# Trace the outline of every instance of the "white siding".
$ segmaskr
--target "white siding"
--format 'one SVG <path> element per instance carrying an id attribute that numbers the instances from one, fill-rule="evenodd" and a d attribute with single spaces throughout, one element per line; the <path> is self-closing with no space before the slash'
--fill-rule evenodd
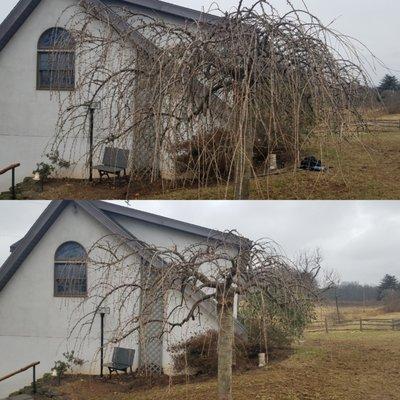
<path id="1" fill-rule="evenodd" d="M 97 373 L 99 369 L 98 364 L 100 317 L 95 322 L 95 329 L 84 342 L 81 337 L 68 338 L 73 322 L 72 315 L 77 318 L 76 308 L 82 300 L 57 298 L 53 297 L 53 262 L 55 252 L 59 245 L 67 241 L 77 241 L 87 249 L 98 239 L 109 233 L 98 223 L 79 208 L 68 206 L 23 263 L 10 281 L 0 293 L 0 376 L 24 366 L 34 361 L 41 361 L 38 371 L 39 376 L 50 371 L 55 361 L 63 359 L 62 352 L 74 350 L 87 362 L 80 371 L 84 373 Z M 31 378 L 30 373 L 16 376 L 17 377 L 0 384 L 0 397 L 29 383 Z M 133 335 L 123 345 L 137 349 L 137 337 Z M 88 273 L 89 285 L 96 280 L 96 273 L 89 266 Z M 110 331 L 112 323 L 112 315 L 106 317 L 106 331 Z M 107 360 L 110 356 L 110 351 L 106 355 Z M 89 303 L 88 308 L 94 306 Z"/>
<path id="2" fill-rule="evenodd" d="M 0 376 L 24 366 L 34 361 L 40 361 L 41 365 L 38 369 L 38 376 L 50 371 L 55 361 L 63 359 L 62 352 L 75 350 L 78 356 L 86 361 L 84 367 L 75 371 L 83 373 L 99 373 L 99 340 L 100 317 L 95 321 L 95 328 L 88 337 L 81 335 L 68 337 L 75 320 L 83 313 L 82 308 L 77 309 L 82 300 L 57 298 L 53 296 L 54 283 L 53 279 L 54 257 L 55 252 L 60 245 L 68 241 L 76 241 L 89 250 L 96 240 L 110 234 L 107 230 L 80 208 L 74 205 L 69 205 L 29 255 L 0 294 Z M 181 249 L 190 244 L 197 243 L 202 239 L 197 236 L 147 223 L 128 219 L 122 217 L 117 220 L 142 240 L 161 246 L 170 246 L 175 243 Z M 164 336 L 162 350 L 162 364 L 166 373 L 172 373 L 171 360 L 168 349 L 173 344 L 188 338 L 197 332 L 217 328 L 217 319 L 202 308 L 201 318 L 190 322 L 182 328 L 177 328 L 171 333 Z M 31 373 L 26 373 L 0 384 L 0 397 L 6 395 L 10 392 L 30 383 Z M 134 334 L 120 345 L 136 349 L 137 353 L 134 366 L 136 368 L 139 360 L 138 335 Z M 111 314 L 106 317 L 106 340 L 112 332 L 117 313 L 113 311 L 112 304 L 108 304 L 111 308 Z M 91 288 L 100 276 L 89 264 L 88 271 L 88 283 Z M 175 293 L 171 293 L 164 312 L 169 314 L 179 299 Z M 123 274 L 131 274 L 135 271 L 127 268 L 126 272 L 114 274 L 113 279 L 123 279 Z M 172 317 L 178 319 L 187 313 L 187 309 L 181 309 Z M 139 262 L 129 258 L 125 263 L 135 269 Z M 94 304 L 86 302 L 85 307 L 86 311 L 93 309 Z M 132 299 L 132 307 L 126 307 L 132 310 L 138 299 Z M 106 354 L 106 360 L 110 359 L 111 347 Z M 192 300 L 188 300 L 188 308 Z"/>
<path id="3" fill-rule="evenodd" d="M 46 155 L 50 152 L 50 147 L 54 139 L 59 111 L 59 100 L 65 99 L 67 93 L 61 93 L 61 96 L 53 95 L 48 91 L 36 91 L 37 57 L 37 45 L 39 38 L 44 31 L 57 25 L 64 26 L 75 9 L 69 7 L 77 4 L 77 0 L 43 0 L 0 53 L 0 168 L 4 168 L 10 164 L 20 162 L 22 166 L 16 170 L 17 183 L 21 181 L 24 177 L 31 176 L 36 164 L 42 161 L 48 162 Z M 81 136 L 68 142 L 61 157 L 73 163 L 71 169 L 58 171 L 60 175 L 78 178 L 84 178 L 89 175 L 84 166 L 86 160 L 82 156 L 88 153 L 88 138 Z M 8 189 L 11 183 L 10 173 L 0 177 L 0 191 Z M 155 17 L 164 18 L 169 22 L 178 24 L 182 23 L 182 19 L 156 12 Z M 168 156 L 162 155 L 162 164 L 167 170 L 169 161 Z M 99 150 L 95 157 L 95 164 L 102 155 Z M 137 11 L 144 12 L 139 7 Z"/>
<path id="4" fill-rule="evenodd" d="M 52 98 L 50 92 L 36 90 L 37 54 L 37 44 L 40 36 L 46 29 L 56 26 L 63 11 L 69 6 L 76 4 L 76 0 L 43 0 L 6 46 L 0 53 L 0 166 L 4 167 L 12 163 L 21 162 L 21 167 L 17 169 L 17 182 L 29 175 L 30 177 L 37 164 L 47 158 L 42 156 L 49 152 L 48 146 L 54 137 L 59 108 L 57 95 Z M 6 190 L 10 185 L 10 175 L 0 176 L 0 190 Z M 86 141 L 77 144 L 77 148 L 86 149 Z M 78 167 L 75 173 L 81 176 L 81 172 Z M 67 20 L 67 12 L 60 23 Z"/>

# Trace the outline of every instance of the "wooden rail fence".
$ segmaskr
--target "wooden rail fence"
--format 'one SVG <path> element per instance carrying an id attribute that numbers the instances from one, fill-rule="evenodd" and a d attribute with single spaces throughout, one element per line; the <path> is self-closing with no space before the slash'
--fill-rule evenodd
<path id="1" fill-rule="evenodd" d="M 368 130 L 375 131 L 373 130 L 387 131 L 400 130 L 400 120 L 380 119 L 376 119 L 378 120 L 367 120 L 361 123 L 355 124 L 359 128 L 367 128 Z"/>
<path id="2" fill-rule="evenodd" d="M 331 321 L 327 319 L 323 321 L 316 321 L 310 324 L 306 330 L 308 332 L 324 332 L 328 333 L 332 331 L 381 331 L 385 330 L 400 331 L 400 320 L 392 319 L 362 319 L 347 321 Z"/>

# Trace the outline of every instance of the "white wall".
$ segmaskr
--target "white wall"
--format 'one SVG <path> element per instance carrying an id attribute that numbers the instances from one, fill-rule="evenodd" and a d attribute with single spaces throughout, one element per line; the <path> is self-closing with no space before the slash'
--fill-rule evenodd
<path id="1" fill-rule="evenodd" d="M 98 354 L 100 341 L 99 337 L 100 317 L 96 317 L 94 329 L 89 336 L 75 333 L 68 338 L 75 320 L 95 307 L 91 300 L 82 304 L 82 299 L 54 298 L 54 254 L 59 246 L 68 241 L 76 241 L 89 250 L 95 241 L 109 235 L 108 231 L 79 207 L 69 205 L 29 255 L 12 278 L 0 293 L 0 376 L 24 366 L 34 361 L 40 361 L 38 376 L 50 371 L 55 361 L 63 359 L 62 352 L 75 350 L 78 356 L 87 362 L 79 372 L 86 373 L 99 373 L 99 359 Z M 161 246 L 169 246 L 175 244 L 180 248 L 200 241 L 200 237 L 142 222 L 130 220 L 122 216 L 119 220 L 140 239 Z M 217 325 L 216 319 L 208 314 L 206 309 L 202 309 L 202 315 L 199 320 L 191 321 L 182 328 L 178 328 L 163 338 L 162 357 L 163 367 L 167 373 L 172 372 L 170 355 L 167 350 L 171 344 L 187 339 L 195 333 L 203 330 L 216 329 Z M 0 384 L 0 397 L 30 383 L 31 377 L 30 373 L 26 373 Z M 111 270 L 111 277 L 117 282 L 124 282 L 131 278 L 140 261 L 130 258 L 123 263 L 131 268 L 121 268 L 117 271 Z M 111 301 L 111 314 L 106 317 L 106 342 L 115 328 L 118 314 Z M 137 350 L 134 367 L 138 367 L 139 355 L 138 334 L 133 334 L 120 345 Z M 88 280 L 89 288 L 93 293 L 95 283 L 101 281 L 99 273 L 93 266 L 88 265 Z M 164 313 L 168 315 L 179 299 L 172 292 Z M 138 303 L 138 296 L 126 308 L 130 313 Z M 186 308 L 181 308 L 172 318 L 179 318 L 187 312 Z M 111 357 L 111 345 L 106 354 L 106 361 Z M 189 308 L 192 300 L 188 301 Z"/>
<path id="2" fill-rule="evenodd" d="M 59 100 L 66 99 L 67 93 L 61 93 L 61 96 L 52 94 L 48 91 L 36 91 L 37 55 L 37 44 L 40 36 L 47 29 L 57 25 L 62 26 L 66 23 L 73 12 L 73 7 L 65 11 L 68 7 L 76 4 L 78 0 L 43 0 L 0 53 L 0 169 L 17 162 L 22 164 L 16 171 L 17 183 L 27 176 L 31 176 L 36 164 L 42 161 L 48 161 L 46 155 L 49 151 L 54 138 L 59 110 Z M 81 135 L 75 140 L 70 140 L 67 144 L 63 158 L 76 164 L 71 169 L 59 171 L 61 175 L 79 178 L 87 177 L 88 173 L 84 168 L 85 160 L 82 156 L 88 152 L 88 138 Z M 11 184 L 11 174 L 0 176 L 0 191 L 7 190 Z M 171 23 L 182 23 L 181 19 L 158 13 L 157 17 L 164 18 Z M 168 169 L 168 159 L 163 159 L 163 164 Z M 102 154 L 97 154 L 95 158 L 100 158 Z M 70 147 L 73 148 L 72 157 Z M 143 11 L 139 7 L 137 11 Z"/>
<path id="3" fill-rule="evenodd" d="M 62 352 L 75 350 L 78 356 L 86 361 L 81 373 L 95 373 L 99 371 L 98 363 L 100 317 L 95 322 L 94 329 L 87 340 L 83 340 L 83 335 L 74 334 L 72 338 L 68 338 L 73 323 L 72 314 L 76 319 L 84 310 L 75 308 L 81 303 L 81 299 L 59 298 L 54 297 L 53 263 L 55 251 L 61 244 L 71 240 L 77 241 L 88 250 L 94 241 L 109 233 L 99 224 L 79 208 L 68 206 L 23 263 L 10 281 L 0 293 L 0 377 L 35 361 L 40 361 L 38 376 L 50 371 L 55 361 L 63 359 Z M 30 373 L 16 376 L 16 377 L 0 384 L 0 398 L 10 392 L 30 383 L 31 378 Z M 121 345 L 137 349 L 137 337 L 133 335 Z M 88 272 L 88 282 L 91 286 L 97 279 L 97 274 L 89 265 Z M 106 316 L 106 341 L 112 328 L 112 311 L 110 316 Z M 94 304 L 86 304 L 86 310 L 93 308 Z M 106 355 L 106 361 L 110 358 L 111 348 Z M 134 365 L 137 366 L 137 357 Z"/>
<path id="4" fill-rule="evenodd" d="M 127 217 L 114 215 L 114 219 L 126 229 L 134 235 L 149 244 L 159 247 L 170 248 L 175 245 L 180 252 L 190 246 L 196 244 L 204 243 L 208 240 L 201 236 L 186 233 L 182 231 L 176 230 L 170 228 L 132 219 Z M 218 321 L 216 315 L 210 315 L 208 309 L 200 306 L 200 312 L 201 316 L 194 321 L 191 320 L 182 327 L 177 327 L 170 333 L 163 336 L 163 367 L 166 374 L 174 374 L 171 355 L 168 350 L 170 346 L 179 342 L 184 341 L 197 334 L 210 330 L 218 330 Z M 186 316 L 194 302 L 192 298 L 187 298 L 183 307 L 177 309 L 171 316 L 169 323 L 180 322 Z M 174 308 L 181 304 L 180 299 L 180 293 L 174 292 L 170 292 L 166 306 L 165 315 L 169 315 Z M 236 295 L 234 307 L 234 316 L 237 317 L 238 300 Z M 234 247 L 225 249 L 230 253 L 235 253 Z"/>
<path id="5" fill-rule="evenodd" d="M 37 44 L 40 36 L 46 29 L 56 26 L 63 11 L 69 6 L 75 4 L 76 0 L 43 0 L 0 53 L 0 166 L 4 167 L 15 162 L 21 162 L 21 167 L 17 169 L 17 183 L 27 176 L 30 176 L 38 163 L 46 159 L 45 154 L 50 151 L 45 147 L 53 141 L 59 108 L 57 95 L 52 97 L 49 91 L 36 91 L 37 53 Z M 0 176 L 0 190 L 6 190 L 10 185 L 12 175 Z M 86 139 L 76 145 L 86 149 Z M 67 20 L 67 12 L 60 22 Z M 81 171 L 77 169 L 76 173 L 81 177 Z"/>

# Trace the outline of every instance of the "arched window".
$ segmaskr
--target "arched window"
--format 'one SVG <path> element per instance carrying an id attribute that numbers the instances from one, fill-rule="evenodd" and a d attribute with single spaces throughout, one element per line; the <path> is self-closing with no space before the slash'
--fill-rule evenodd
<path id="1" fill-rule="evenodd" d="M 75 42 L 71 35 L 67 30 L 60 28 L 52 28 L 45 31 L 41 36 L 38 43 L 37 80 L 37 90 L 74 90 L 75 86 Z"/>
<path id="2" fill-rule="evenodd" d="M 66 242 L 58 248 L 55 254 L 54 277 L 54 294 L 58 297 L 79 297 L 86 296 L 87 292 L 87 268 L 86 263 L 87 255 L 85 249 L 79 244 L 75 242 Z"/>

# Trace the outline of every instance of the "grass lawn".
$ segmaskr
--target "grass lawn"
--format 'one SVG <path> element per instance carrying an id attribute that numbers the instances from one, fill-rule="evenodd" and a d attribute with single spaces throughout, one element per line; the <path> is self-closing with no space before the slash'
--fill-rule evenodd
<path id="1" fill-rule="evenodd" d="M 400 199 L 400 129 L 390 132 L 364 134 L 347 142 L 338 143 L 327 139 L 322 143 L 313 142 L 307 144 L 302 152 L 303 156 L 313 154 L 322 160 L 330 168 L 328 173 L 307 172 L 288 167 L 279 174 L 260 177 L 251 182 L 251 199 L 341 199 L 345 200 L 358 199 Z M 129 190 L 126 186 L 114 187 L 109 183 L 93 184 L 79 180 L 61 180 L 53 179 L 45 185 L 45 191 L 41 193 L 28 188 L 18 195 L 20 199 L 126 199 L 214 199 L 233 198 L 233 188 L 224 186 L 213 186 L 203 189 L 194 188 L 176 189 L 168 189 L 168 184 L 157 183 L 153 185 L 149 185 L 139 182 L 134 183 Z"/>
<path id="2" fill-rule="evenodd" d="M 370 199 L 400 199 L 400 131 L 381 133 L 369 133 L 349 142 L 345 142 L 340 145 L 336 143 L 327 141 L 323 144 L 311 143 L 304 149 L 303 154 L 313 154 L 322 160 L 331 169 L 326 173 L 308 172 L 290 169 L 281 174 L 254 179 L 252 183 L 251 194 L 251 199 L 292 199 L 297 200 L 320 199 L 357 200 Z M 149 196 L 153 198 L 166 199 L 217 199 L 225 197 L 226 187 L 215 187 L 205 189 L 183 189 Z M 227 197 L 232 199 L 233 191 L 229 187 Z"/>
<path id="3" fill-rule="evenodd" d="M 268 368 L 255 370 L 234 375 L 234 400 L 308 400 L 341 400 L 345 399 L 360 400 L 387 400 L 400 398 L 399 384 L 400 380 L 400 332 L 388 332 L 344 332 L 307 334 L 304 340 L 296 345 L 294 353 L 285 360 L 271 364 Z M 61 391 L 71 400 L 203 400 L 217 399 L 217 388 L 215 379 L 203 380 L 177 384 L 172 381 L 170 386 L 166 385 L 149 388 L 121 385 L 117 384 L 115 379 L 111 382 L 102 383 L 92 378 L 79 378 L 63 385 Z"/>

